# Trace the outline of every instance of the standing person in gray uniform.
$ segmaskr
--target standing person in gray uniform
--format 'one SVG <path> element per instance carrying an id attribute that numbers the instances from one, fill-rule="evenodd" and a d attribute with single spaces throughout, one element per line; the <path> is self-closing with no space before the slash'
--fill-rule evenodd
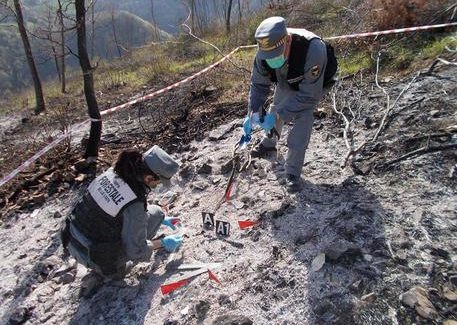
<path id="1" fill-rule="evenodd" d="M 126 267 L 127 262 L 149 261 L 153 251 L 160 248 L 173 252 L 182 244 L 182 238 L 178 235 L 171 235 L 153 240 L 161 225 L 165 225 L 173 229 L 178 218 L 166 217 L 158 205 L 147 205 L 147 197 L 151 189 L 161 183 L 167 186 L 170 182 L 170 178 L 177 172 L 179 165 L 174 159 L 158 146 L 154 146 L 143 155 L 135 150 L 128 150 L 121 152 L 114 167 L 109 169 L 96 178 L 89 186 L 83 196 L 75 205 L 66 220 L 62 232 L 62 242 L 65 250 L 79 262 L 103 277 L 110 279 L 119 279 L 124 277 L 128 271 Z"/>
<path id="2" fill-rule="evenodd" d="M 258 47 L 251 76 L 248 115 L 245 120 L 243 126 L 245 134 L 250 134 L 253 125 L 257 123 L 267 132 L 261 143 L 253 152 L 253 156 L 264 156 L 269 152 L 276 150 L 276 143 L 281 133 L 284 123 L 292 122 L 292 126 L 287 139 L 288 150 L 285 165 L 285 183 L 291 192 L 301 190 L 301 173 L 305 154 L 311 135 L 314 117 L 313 112 L 323 95 L 325 87 L 330 87 L 336 72 L 336 60 L 333 54 L 333 48 L 329 47 L 316 35 L 306 30 L 287 29 L 284 18 L 278 17 L 270 17 L 262 22 L 258 27 L 255 34 Z M 262 114 L 262 110 L 269 95 L 271 84 L 275 84 L 273 101 L 267 114 Z M 328 53 L 330 64 L 327 70 L 328 58 Z"/>

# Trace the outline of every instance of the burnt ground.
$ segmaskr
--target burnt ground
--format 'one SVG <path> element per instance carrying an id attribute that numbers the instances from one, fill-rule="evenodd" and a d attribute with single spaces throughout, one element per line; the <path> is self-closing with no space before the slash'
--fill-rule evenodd
<path id="1" fill-rule="evenodd" d="M 202 228 L 201 212 L 213 211 L 222 194 L 229 176 L 232 145 L 239 139 L 241 120 L 246 103 L 236 95 L 246 90 L 234 90 L 232 100 L 222 100 L 218 89 L 208 88 L 212 82 L 194 84 L 158 101 L 123 112 L 106 121 L 101 160 L 111 162 L 118 151 L 133 147 L 145 149 L 155 142 L 171 151 L 183 164 L 171 192 L 155 191 L 150 201 L 176 194 L 169 213 L 182 217 L 186 244 L 171 258 L 166 254 L 156 254 L 151 263 L 137 265 L 124 282 L 108 282 L 91 297 L 77 298 L 85 268 L 81 267 L 54 272 L 65 264 L 60 258 L 58 231 L 60 221 L 89 180 L 56 179 L 54 185 L 62 192 L 49 195 L 45 203 L 25 201 L 24 206 L 11 208 L 0 232 L 2 260 L 0 266 L 3 276 L 0 282 L 1 323 L 92 324 L 227 324 L 231 320 L 238 324 L 439 324 L 457 319 L 457 239 L 456 150 L 451 146 L 457 143 L 456 131 L 457 119 L 455 83 L 457 68 L 441 65 L 432 74 L 421 74 L 399 100 L 377 141 L 368 141 L 345 169 L 340 168 L 347 152 L 343 137 L 344 124 L 339 115 L 332 113 L 330 98 L 325 100 L 317 117 L 303 172 L 304 189 L 296 194 L 289 194 L 281 184 L 285 149 L 285 135 L 280 142 L 278 156 L 253 160 L 250 168 L 239 175 L 231 200 L 216 211 L 216 218 L 232 223 L 231 237 L 222 237 Z M 351 121 L 351 133 L 355 147 L 374 137 L 385 110 L 385 96 L 374 84 L 372 75 L 359 76 L 344 81 L 337 97 L 337 105 Z M 202 275 L 186 286 L 166 296 L 160 293 L 158 286 L 176 277 L 178 272 L 169 265 L 194 262 L 222 262 L 221 267 L 213 270 L 223 284 L 219 286 Z M 413 78 L 412 72 L 403 78 L 384 76 L 381 84 L 394 100 Z M 248 230 L 238 230 L 237 220 L 260 220 L 260 225 Z M 74 146 L 62 168 L 78 177 L 70 166 L 79 146 Z M 49 189 L 48 175 L 44 175 L 35 186 Z M 417 154 L 396 163 L 392 160 L 422 148 Z M 48 159 L 50 168 L 61 156 Z"/>
<path id="2" fill-rule="evenodd" d="M 247 86 L 232 87 L 227 91 L 223 90 L 224 68 L 218 68 L 210 74 L 189 83 L 170 93 L 147 102 L 136 105 L 126 110 L 107 117 L 104 122 L 98 169 L 103 169 L 112 162 L 120 151 L 127 148 L 136 148 L 145 150 L 153 144 L 157 144 L 170 152 L 178 152 L 186 149 L 191 140 L 203 140 L 205 132 L 234 118 L 244 116 L 247 104 L 245 96 L 241 96 Z M 82 157 L 86 135 L 78 130 L 69 140 L 38 160 L 30 167 L 0 189 L 0 218 L 24 210 L 30 210 L 42 204 L 48 199 L 74 186 L 78 187 L 86 178 L 75 170 L 75 165 Z M 67 108 L 66 104 L 58 103 L 58 108 L 47 116 L 32 116 L 25 114 L 2 119 L 0 134 L 2 138 L 0 148 L 4 153 L 0 170 L 3 177 L 52 140 L 65 128 L 69 128 L 68 120 L 75 124 L 86 119 L 84 112 Z M 109 95 L 104 95 L 100 107 L 112 107 L 132 99 L 121 94 L 115 101 L 109 99 Z M 137 97 L 161 88 L 167 80 L 161 80 L 159 84 L 145 90 Z M 16 154 L 10 155 L 12 147 Z"/>

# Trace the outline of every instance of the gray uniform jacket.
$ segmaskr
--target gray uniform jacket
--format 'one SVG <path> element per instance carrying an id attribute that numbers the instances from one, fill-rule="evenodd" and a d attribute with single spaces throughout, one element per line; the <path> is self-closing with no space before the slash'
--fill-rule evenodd
<path id="1" fill-rule="evenodd" d="M 324 73 L 327 61 L 326 47 L 323 41 L 318 38 L 315 34 L 307 31 L 299 31 L 288 29 L 294 33 L 302 35 L 311 40 L 306 57 L 306 62 L 304 67 L 305 75 L 304 79 L 299 83 L 299 91 L 293 90 L 287 82 L 287 77 L 288 67 L 287 63 L 281 68 L 275 70 L 278 82 L 275 88 L 272 109 L 286 122 L 290 121 L 292 117 L 305 110 L 314 110 L 322 96 L 323 92 L 323 85 Z M 266 70 L 256 56 L 253 67 L 251 78 L 249 100 L 249 110 L 253 112 L 258 112 L 269 96 L 272 83 Z M 318 66 L 320 71 L 318 75 L 315 74 L 315 67 Z"/>
<path id="2" fill-rule="evenodd" d="M 160 227 L 165 215 L 159 206 L 153 205 L 148 205 L 148 211 L 144 211 L 144 204 L 141 202 L 135 202 L 126 208 L 123 212 L 123 224 L 121 236 L 127 260 L 138 261 L 148 261 L 150 258 L 153 250 L 146 240 L 151 240 L 156 234 Z"/>

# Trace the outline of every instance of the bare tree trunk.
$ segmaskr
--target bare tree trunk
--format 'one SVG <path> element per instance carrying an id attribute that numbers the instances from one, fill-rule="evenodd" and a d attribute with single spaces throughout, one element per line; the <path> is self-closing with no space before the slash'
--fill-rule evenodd
<path id="1" fill-rule="evenodd" d="M 196 31 L 195 30 L 195 26 L 196 27 L 195 23 L 196 11 L 195 13 L 196 8 L 195 4 L 195 0 L 191 0 L 191 24 L 192 30 Z"/>
<path id="2" fill-rule="evenodd" d="M 121 49 L 120 48 L 117 37 L 116 29 L 115 25 L 114 12 L 114 8 L 112 8 L 111 11 L 111 20 L 113 36 L 114 40 L 118 53 L 119 57 L 122 57 Z"/>
<path id="3" fill-rule="evenodd" d="M 150 0 L 151 8 L 151 15 L 152 23 L 154 27 L 153 40 L 155 41 L 159 41 L 160 39 L 160 34 L 157 23 L 156 24 L 154 9 L 154 0 Z"/>
<path id="4" fill-rule="evenodd" d="M 93 59 L 95 54 L 95 2 L 93 2 L 91 8 L 91 59 Z"/>
<path id="5" fill-rule="evenodd" d="M 232 7 L 233 0 L 229 0 L 226 16 L 226 32 L 229 33 L 230 33 L 230 23 Z"/>
<path id="6" fill-rule="evenodd" d="M 45 111 L 45 105 L 41 83 L 35 63 L 31 47 L 26 30 L 24 23 L 21 6 L 19 0 L 14 0 L 14 5 L 15 9 L 16 19 L 23 44 L 28 64 L 31 72 L 35 90 L 35 96 L 36 102 L 35 113 L 38 114 Z"/>
<path id="7" fill-rule="evenodd" d="M 60 33 L 60 77 L 59 77 L 61 84 L 61 92 L 64 93 L 66 92 L 66 76 L 65 55 L 65 37 L 64 33 L 65 29 L 63 16 L 62 5 L 61 0 L 58 0 L 58 13 L 57 11 L 59 21 Z"/>
<path id="8" fill-rule="evenodd" d="M 75 4 L 77 25 L 77 33 L 78 53 L 80 65 L 83 73 L 84 85 L 84 91 L 88 109 L 88 113 L 91 119 L 91 125 L 90 134 L 86 149 L 84 156 L 87 162 L 92 162 L 96 160 L 98 153 L 102 128 L 102 122 L 94 90 L 93 71 L 90 62 L 87 50 L 86 37 L 85 15 L 86 13 L 84 0 L 75 0 Z"/>
<path id="9" fill-rule="evenodd" d="M 239 23 L 241 23 L 242 19 L 242 11 L 241 4 L 241 0 L 238 0 L 238 4 L 239 18 Z"/>

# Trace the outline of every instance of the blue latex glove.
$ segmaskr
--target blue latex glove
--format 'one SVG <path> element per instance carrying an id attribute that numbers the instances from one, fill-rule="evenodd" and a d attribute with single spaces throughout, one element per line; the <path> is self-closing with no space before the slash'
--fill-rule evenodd
<path id="1" fill-rule="evenodd" d="M 276 119 L 276 117 L 274 113 L 269 113 L 264 117 L 264 121 L 263 123 L 259 123 L 262 128 L 263 129 L 268 132 L 275 127 Z"/>
<path id="2" fill-rule="evenodd" d="M 182 243 L 183 239 L 181 235 L 177 234 L 175 235 L 170 235 L 163 238 L 161 240 L 162 245 L 166 251 L 170 252 L 174 252 Z"/>
<path id="3" fill-rule="evenodd" d="M 247 136 L 251 135 L 252 129 L 254 125 L 259 123 L 259 115 L 258 113 L 254 113 L 251 115 L 246 116 L 246 117 L 243 123 L 243 132 L 245 136 Z"/>
<path id="4" fill-rule="evenodd" d="M 173 230 L 177 230 L 176 229 L 175 225 L 180 222 L 180 218 L 174 217 L 165 217 L 162 222 L 163 225 L 167 226 Z"/>

